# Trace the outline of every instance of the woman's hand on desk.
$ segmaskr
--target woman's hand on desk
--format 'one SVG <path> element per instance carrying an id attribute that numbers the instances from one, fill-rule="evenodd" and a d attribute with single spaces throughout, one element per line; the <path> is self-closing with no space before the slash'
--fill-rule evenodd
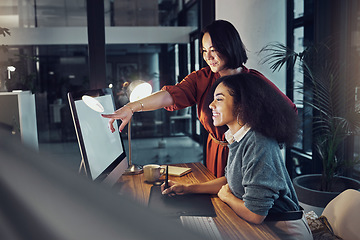
<path id="1" fill-rule="evenodd" d="M 228 185 L 229 184 L 226 184 L 222 186 L 217 195 L 218 195 L 218 196 L 222 201 L 226 202 L 226 199 L 233 196 L 233 195 Z"/>
<path id="2" fill-rule="evenodd" d="M 168 183 L 169 188 L 165 190 L 165 184 L 161 185 L 162 194 L 166 196 L 166 194 L 171 196 L 178 195 L 182 195 L 192 193 L 214 194 L 217 194 L 223 185 L 227 184 L 227 180 L 224 176 L 207 182 L 199 183 L 185 184 L 181 184 L 176 182 L 170 181 Z"/>
<path id="3" fill-rule="evenodd" d="M 224 202 L 230 206 L 235 212 L 238 215 L 247 221 L 256 224 L 261 224 L 265 218 L 266 216 L 259 215 L 251 211 L 246 207 L 244 202 L 243 200 L 236 197 L 231 191 L 227 183 L 221 187 L 221 188 L 218 193 L 218 197 Z"/>
<path id="4" fill-rule="evenodd" d="M 187 185 L 177 183 L 173 181 L 169 180 L 168 183 L 169 186 L 166 190 L 165 188 L 165 184 L 162 184 L 161 186 L 161 190 L 163 195 L 167 195 L 171 196 L 178 195 L 183 195 L 188 193 L 187 190 Z"/>

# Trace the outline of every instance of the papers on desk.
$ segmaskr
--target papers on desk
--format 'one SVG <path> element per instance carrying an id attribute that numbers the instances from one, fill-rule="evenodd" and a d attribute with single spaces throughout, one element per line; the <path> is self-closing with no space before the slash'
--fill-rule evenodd
<path id="1" fill-rule="evenodd" d="M 191 168 L 184 167 L 172 166 L 168 165 L 169 175 L 181 177 L 179 176 L 182 176 L 190 172 L 191 172 Z M 166 167 L 166 165 L 162 165 L 162 167 Z"/>

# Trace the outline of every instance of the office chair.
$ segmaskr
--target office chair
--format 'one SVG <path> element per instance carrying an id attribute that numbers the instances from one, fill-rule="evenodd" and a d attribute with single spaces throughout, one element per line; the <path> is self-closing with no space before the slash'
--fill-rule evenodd
<path id="1" fill-rule="evenodd" d="M 343 192 L 327 204 L 323 211 L 322 215 L 326 217 L 331 226 L 333 230 L 334 234 L 340 237 L 345 240 L 360 240 L 360 230 L 359 226 L 360 218 L 360 191 L 352 189 L 348 189 Z"/>

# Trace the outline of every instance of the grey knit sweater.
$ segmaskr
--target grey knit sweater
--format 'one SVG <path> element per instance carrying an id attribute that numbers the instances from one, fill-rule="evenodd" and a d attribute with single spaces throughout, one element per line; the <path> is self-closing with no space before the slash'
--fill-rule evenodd
<path id="1" fill-rule="evenodd" d="M 229 153 L 227 165 L 225 173 L 229 186 L 233 194 L 244 201 L 247 208 L 253 212 L 260 215 L 265 216 L 270 212 L 284 212 L 288 211 L 299 210 L 298 200 L 290 178 L 287 171 L 278 143 L 274 140 L 266 137 L 259 133 L 251 129 L 239 142 L 235 142 L 229 145 Z"/>

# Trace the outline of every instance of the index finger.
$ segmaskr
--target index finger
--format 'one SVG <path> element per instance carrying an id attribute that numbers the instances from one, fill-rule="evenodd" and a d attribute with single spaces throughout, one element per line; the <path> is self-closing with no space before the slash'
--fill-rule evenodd
<path id="1" fill-rule="evenodd" d="M 102 117 L 107 118 L 117 118 L 115 113 L 111 113 L 113 114 L 101 114 Z"/>

